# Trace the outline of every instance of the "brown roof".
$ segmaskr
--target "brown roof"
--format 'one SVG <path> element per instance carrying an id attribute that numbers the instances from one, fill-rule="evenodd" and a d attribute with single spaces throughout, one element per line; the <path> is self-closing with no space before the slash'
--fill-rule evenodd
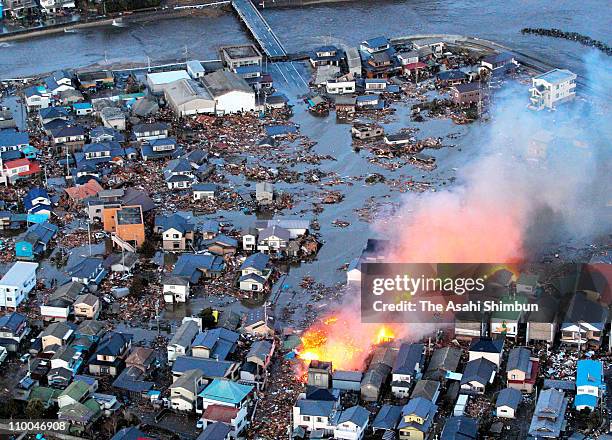
<path id="1" fill-rule="evenodd" d="M 144 365 L 150 357 L 154 354 L 154 350 L 149 348 L 141 347 L 135 347 L 131 352 L 126 359 L 126 364 L 137 365 Z"/>
<path id="2" fill-rule="evenodd" d="M 87 183 L 73 187 L 67 188 L 65 190 L 69 197 L 74 200 L 81 200 L 97 195 L 103 188 L 96 180 L 90 179 Z"/>
<path id="3" fill-rule="evenodd" d="M 208 406 L 204 412 L 202 418 L 211 421 L 217 421 L 227 423 L 231 423 L 231 420 L 235 418 L 238 413 L 238 409 L 231 407 L 213 404 Z"/>

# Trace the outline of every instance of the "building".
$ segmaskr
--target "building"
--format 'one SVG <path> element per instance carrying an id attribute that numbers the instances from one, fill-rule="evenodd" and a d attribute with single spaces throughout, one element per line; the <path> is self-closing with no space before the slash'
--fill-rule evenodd
<path id="1" fill-rule="evenodd" d="M 365 124 L 357 123 L 353 125 L 351 130 L 352 136 L 358 139 L 369 139 L 376 138 L 384 136 L 384 127 L 374 124 Z"/>
<path id="2" fill-rule="evenodd" d="M 206 183 L 199 183 L 191 186 L 193 198 L 194 201 L 202 200 L 207 201 L 214 200 L 216 196 L 218 190 L 218 186 L 216 184 Z"/>
<path id="3" fill-rule="evenodd" d="M 100 112 L 100 117 L 104 127 L 111 128 L 116 130 L 123 131 L 126 129 L 126 119 L 125 115 L 121 109 L 114 107 L 104 107 Z"/>
<path id="4" fill-rule="evenodd" d="M 106 277 L 107 273 L 103 266 L 103 259 L 96 257 L 86 257 L 80 256 L 76 262 L 66 270 L 68 274 L 71 277 L 72 281 L 81 283 L 87 286 L 90 290 L 95 291 L 102 280 Z"/>
<path id="5" fill-rule="evenodd" d="M 191 60 L 186 63 L 187 71 L 190 76 L 192 79 L 196 79 L 200 78 L 205 75 L 206 72 L 205 69 L 199 61 L 195 60 Z"/>
<path id="6" fill-rule="evenodd" d="M 170 107 L 178 117 L 182 117 L 205 113 L 215 114 L 215 101 L 208 91 L 196 81 L 192 79 L 179 79 L 168 84 L 164 89 L 165 99 Z"/>
<path id="7" fill-rule="evenodd" d="M 424 377 L 425 379 L 434 380 L 444 380 L 448 373 L 457 371 L 461 356 L 461 350 L 450 347 L 442 347 L 444 348 L 439 348 L 434 351 L 427 367 Z"/>
<path id="8" fill-rule="evenodd" d="M 246 66 L 261 66 L 263 58 L 262 55 L 255 45 L 250 44 L 246 45 L 223 46 L 220 50 L 221 58 L 224 63 L 229 69 L 233 70 L 239 67 Z"/>
<path id="9" fill-rule="evenodd" d="M 530 100 L 531 104 L 530 107 L 536 110 L 541 110 L 546 108 L 553 109 L 558 105 L 574 98 L 577 92 L 575 92 L 577 75 L 566 69 L 554 69 L 550 71 L 532 78 L 532 86 L 530 90 L 531 95 Z"/>
<path id="10" fill-rule="evenodd" d="M 344 77 L 337 78 L 331 79 L 326 82 L 326 92 L 329 94 L 351 94 L 356 92 L 356 84 L 355 79 Z"/>
<path id="11" fill-rule="evenodd" d="M 401 419 L 402 406 L 384 404 L 379 410 L 371 426 L 374 434 L 377 435 L 382 435 L 384 439 L 386 436 L 391 438 L 395 437 L 395 431 Z M 392 433 L 393 437 L 390 437 Z"/>
<path id="12" fill-rule="evenodd" d="M 512 388 L 505 388 L 499 392 L 497 397 L 496 404 L 496 416 L 502 418 L 506 418 L 515 419 L 518 408 L 522 400 L 522 395 L 520 391 L 516 389 Z"/>
<path id="13" fill-rule="evenodd" d="M 26 262 L 18 262 L 13 264 L 0 280 L 0 307 L 5 308 L 16 309 L 34 288 L 36 284 L 36 271 L 38 267 L 38 263 Z"/>
<path id="14" fill-rule="evenodd" d="M 146 76 L 146 83 L 149 90 L 152 94 L 163 94 L 166 87 L 173 82 L 178 81 L 184 79 L 192 79 L 186 70 L 174 70 L 172 71 L 149 73 Z"/>
<path id="15" fill-rule="evenodd" d="M 268 205 L 273 203 L 274 195 L 274 188 L 272 184 L 268 182 L 258 182 L 256 185 L 256 198 L 257 202 L 261 205 Z"/>
<path id="16" fill-rule="evenodd" d="M 482 95 L 481 87 L 479 82 L 471 82 L 469 83 L 464 83 L 455 85 L 450 88 L 450 92 L 451 100 L 454 104 L 459 105 L 470 105 L 474 103 L 478 103 L 481 99 Z"/>
<path id="17" fill-rule="evenodd" d="M 476 419 L 464 416 L 452 416 L 446 420 L 444 427 L 440 435 L 440 440 L 474 440 L 478 439 L 478 420 Z"/>
<path id="18" fill-rule="evenodd" d="M 254 387 L 249 385 L 240 384 L 231 380 L 220 378 L 215 378 L 198 394 L 196 412 L 203 413 L 210 405 L 215 405 L 237 409 L 239 414 L 239 418 L 244 418 L 241 413 L 246 415 L 248 404 L 251 398 Z M 240 432 L 243 427 L 238 427 L 236 432 Z"/>
<path id="19" fill-rule="evenodd" d="M 189 355 L 191 351 L 191 345 L 195 338 L 199 332 L 198 324 L 192 320 L 185 320 L 176 331 L 173 337 L 168 344 L 167 348 L 168 356 L 168 361 L 171 365 L 179 356 Z"/>
<path id="20" fill-rule="evenodd" d="M 411 400 L 402 408 L 401 419 L 398 425 L 399 435 L 400 440 L 422 440 L 427 439 L 432 428 L 434 420 L 438 407 L 434 403 L 423 398 L 419 397 Z"/>
<path id="21" fill-rule="evenodd" d="M 172 408 L 179 411 L 194 411 L 198 394 L 204 388 L 204 379 L 200 370 L 194 369 L 185 372 L 170 385 L 170 398 Z"/>
<path id="22" fill-rule="evenodd" d="M 584 359 L 577 362 L 576 387 L 576 396 L 574 402 L 574 407 L 579 411 L 586 408 L 592 411 L 598 406 L 599 400 L 603 397 L 605 388 L 603 363 L 599 360 Z"/>
<path id="23" fill-rule="evenodd" d="M 486 387 L 493 382 L 496 370 L 496 364 L 483 357 L 480 357 L 467 363 L 460 382 L 462 392 L 466 394 L 484 394 Z"/>
<path id="24" fill-rule="evenodd" d="M 150 141 L 160 139 L 164 139 L 168 137 L 168 124 L 161 122 L 156 122 L 152 123 L 144 123 L 136 125 L 133 127 L 132 131 L 137 141 Z"/>
<path id="25" fill-rule="evenodd" d="M 328 435 L 332 433 L 331 419 L 337 406 L 337 402 L 328 400 L 317 400 L 307 399 L 305 395 L 301 394 L 294 406 L 292 411 L 293 429 L 301 427 L 307 432 L 311 432 L 321 430 Z"/>
<path id="26" fill-rule="evenodd" d="M 40 308 L 42 318 L 47 321 L 66 321 L 73 312 L 73 304 L 79 294 L 84 290 L 85 286 L 80 283 L 70 282 L 59 287 L 52 293 L 44 304 Z"/>
<path id="27" fill-rule="evenodd" d="M 550 295 L 543 295 L 535 301 L 539 310 L 530 312 L 526 319 L 527 323 L 526 337 L 528 343 L 539 341 L 545 342 L 552 344 L 556 338 L 559 326 L 559 303 L 558 299 Z"/>
<path id="28" fill-rule="evenodd" d="M 339 412 L 333 421 L 333 433 L 335 439 L 356 440 L 361 440 L 364 436 L 365 432 L 369 425 L 370 412 L 362 406 L 356 405 Z"/>
<path id="29" fill-rule="evenodd" d="M 224 360 L 235 351 L 240 334 L 224 328 L 205 329 L 196 336 L 191 345 L 191 352 L 193 357 L 209 358 L 219 360 Z"/>
<path id="30" fill-rule="evenodd" d="M 79 295 L 75 300 L 73 306 L 75 318 L 86 319 L 97 319 L 100 311 L 100 301 L 98 297 L 90 293 L 85 293 L 87 294 Z"/>
<path id="31" fill-rule="evenodd" d="M 115 81 L 114 77 L 112 72 L 108 70 L 103 70 L 99 71 L 79 72 L 77 74 L 77 79 L 82 89 L 95 89 L 97 88 L 113 86 Z"/>
<path id="32" fill-rule="evenodd" d="M 581 346 L 587 344 L 596 347 L 601 345 L 604 329 L 608 319 L 608 309 L 599 303 L 588 298 L 585 293 L 580 291 L 575 293 L 569 305 L 561 326 L 561 342 L 567 344 Z"/>
<path id="33" fill-rule="evenodd" d="M 44 350 L 58 348 L 67 345 L 74 335 L 74 331 L 71 326 L 64 322 L 54 322 L 45 328 L 40 334 L 42 349 Z"/>
<path id="34" fill-rule="evenodd" d="M 424 365 L 424 344 L 413 344 L 403 343 L 400 347 L 392 372 L 392 381 L 391 386 L 393 394 L 398 397 L 408 397 L 409 392 L 413 382 L 420 379 Z"/>
<path id="35" fill-rule="evenodd" d="M 130 349 L 133 335 L 110 331 L 105 333 L 103 337 L 100 341 L 98 347 L 88 365 L 90 374 L 97 375 L 109 375 L 116 378 L 125 365 L 125 359 Z"/>
<path id="36" fill-rule="evenodd" d="M 519 64 L 511 53 L 505 52 L 485 56 L 481 61 L 482 68 L 486 69 L 493 77 L 497 77 L 514 71 Z"/>
<path id="37" fill-rule="evenodd" d="M 530 349 L 525 347 L 515 347 L 509 352 L 506 370 L 508 387 L 529 393 L 531 393 L 533 389 L 538 376 L 539 366 L 539 362 L 537 358 L 532 358 Z"/>
<path id="38" fill-rule="evenodd" d="M 185 303 L 190 294 L 190 284 L 188 279 L 184 277 L 171 275 L 166 277 L 162 280 L 164 300 L 167 303 Z"/>
<path id="39" fill-rule="evenodd" d="M 15 243 L 15 255 L 17 260 L 37 260 L 45 253 L 50 242 L 56 235 L 58 231 L 58 227 L 55 225 L 48 222 L 41 223 L 36 223 L 30 226 L 25 234 L 20 240 Z"/>
<path id="40" fill-rule="evenodd" d="M 535 440 L 555 439 L 561 437 L 562 430 L 564 430 L 565 414 L 568 404 L 568 400 L 563 392 L 555 389 L 548 389 L 541 392 L 537 401 L 528 432 L 531 437 Z"/>
<path id="41" fill-rule="evenodd" d="M 7 352 L 18 352 L 22 341 L 30 332 L 30 330 L 26 316 L 19 313 L 13 312 L 0 317 L 0 346 L 4 348 Z"/>
<path id="42" fill-rule="evenodd" d="M 222 114 L 242 112 L 246 112 L 256 110 L 255 93 L 245 80 L 233 72 L 222 70 L 204 76 L 201 80 L 205 88 L 214 101 L 216 114 Z"/>
<path id="43" fill-rule="evenodd" d="M 410 398 L 422 397 L 435 403 L 436 403 L 440 394 L 441 385 L 438 381 L 423 379 L 417 381 L 411 393 L 410 394 Z"/>
<path id="44" fill-rule="evenodd" d="M 133 252 L 144 243 L 145 239 L 144 219 L 141 205 L 125 206 L 111 205 L 113 206 L 106 206 L 103 211 L 103 223 L 105 231 L 111 233 L 112 238 L 116 237 L 121 240 L 118 244 L 114 239 L 115 244 L 122 246 L 122 242 L 126 242 L 134 249 L 125 249 Z"/>
<path id="45" fill-rule="evenodd" d="M 493 339 L 486 337 L 473 338 L 469 351 L 469 359 L 470 361 L 482 358 L 487 359 L 495 364 L 498 369 L 501 364 L 504 344 L 504 339 Z"/>

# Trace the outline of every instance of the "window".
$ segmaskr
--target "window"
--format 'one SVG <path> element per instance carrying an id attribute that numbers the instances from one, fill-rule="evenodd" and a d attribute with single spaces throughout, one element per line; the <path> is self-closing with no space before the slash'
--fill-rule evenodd
<path id="1" fill-rule="evenodd" d="M 307 422 L 310 421 L 310 416 L 303 416 L 303 420 Z"/>
<path id="2" fill-rule="evenodd" d="M 180 243 L 173 243 L 173 248 L 175 249 L 179 249 L 180 247 Z"/>

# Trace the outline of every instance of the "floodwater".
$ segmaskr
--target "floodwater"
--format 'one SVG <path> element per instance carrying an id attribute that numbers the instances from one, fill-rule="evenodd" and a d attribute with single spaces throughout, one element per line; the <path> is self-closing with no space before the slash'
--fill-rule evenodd
<path id="1" fill-rule="evenodd" d="M 457 33 L 489 39 L 516 49 L 532 53 L 561 66 L 583 73 L 582 57 L 589 50 L 575 42 L 520 34 L 522 27 L 553 27 L 585 34 L 597 39 L 609 42 L 609 15 L 605 13 L 609 5 L 603 0 L 563 0 L 552 2 L 545 0 L 517 0 L 501 3 L 494 0 L 461 0 L 453 2 L 442 0 L 366 0 L 290 9 L 268 9 L 263 13 L 289 52 L 298 52 L 326 43 L 355 45 L 364 39 L 382 34 L 390 37 L 421 33 Z M 225 44 L 248 42 L 249 38 L 244 27 L 232 13 L 223 13 L 215 17 L 199 16 L 135 23 L 123 28 L 108 26 L 39 38 L 0 44 L 0 78 L 21 76 L 63 68 L 80 67 L 101 62 L 146 62 L 149 57 L 152 63 L 184 60 L 186 51 L 189 58 L 206 59 L 217 58 L 217 48 Z"/>
<path id="2" fill-rule="evenodd" d="M 321 44 L 354 45 L 367 38 L 383 34 L 390 37 L 423 33 L 452 33 L 470 35 L 492 40 L 585 75 L 583 57 L 591 50 L 573 42 L 520 34 L 521 27 L 553 27 L 586 34 L 609 43 L 609 24 L 605 19 L 606 2 L 591 0 L 580 2 L 570 1 L 520 0 L 502 4 L 494 0 L 463 0 L 452 2 L 437 0 L 384 0 L 380 1 L 360 1 L 295 9 L 267 10 L 263 13 L 289 52 L 300 52 Z M 80 67 L 103 62 L 146 62 L 149 58 L 152 64 L 195 58 L 200 59 L 217 58 L 217 48 L 225 44 L 250 42 L 245 29 L 233 14 L 227 13 L 214 17 L 192 17 L 131 24 L 125 28 L 105 27 L 0 45 L 0 78 L 16 77 L 63 68 Z M 309 75 L 299 63 L 269 66 L 277 87 L 290 98 L 301 133 L 318 142 L 312 152 L 333 155 L 337 161 L 325 161 L 318 167 L 325 171 L 335 171 L 340 177 L 361 176 L 376 172 L 395 179 L 434 181 L 438 187 L 449 186 L 456 169 L 461 169 L 470 159 L 471 147 L 482 133 L 483 127 L 478 123 L 467 126 L 457 126 L 447 120 L 430 119 L 418 124 L 410 121 L 408 105 L 396 105 L 397 113 L 385 128 L 390 133 L 401 128 L 419 126 L 418 138 L 458 133 L 457 139 L 445 139 L 444 143 L 454 147 L 423 151 L 437 157 L 438 169 L 428 173 L 409 166 L 392 173 L 368 162 L 368 153 L 352 151 L 349 126 L 337 123 L 334 116 L 318 119 L 308 113 L 298 97 L 307 90 L 297 70 L 307 80 Z M 401 194 L 384 184 L 366 185 L 357 180 L 352 187 L 345 183 L 328 189 L 342 190 L 346 197 L 340 204 L 329 206 L 318 217 L 324 244 L 315 261 L 292 269 L 289 276 L 281 282 L 288 287 L 279 298 L 277 312 L 297 298 L 304 302 L 298 285 L 302 277 L 309 275 L 329 286 L 345 280 L 345 273 L 337 268 L 358 256 L 368 237 L 372 236 L 371 225 L 358 219 L 354 210 L 364 207 L 370 197 L 387 204 L 401 202 Z M 165 316 L 171 319 L 194 313 L 211 304 L 207 298 L 194 298 L 189 305 L 166 311 Z M 233 212 L 218 212 L 217 218 L 223 216 L 238 228 L 251 225 L 255 217 Z M 277 189 L 300 193 L 311 193 L 322 190 L 314 184 L 279 184 Z M 282 214 L 313 218 L 312 211 L 302 215 L 301 210 L 311 211 L 313 200 L 302 199 L 292 210 Z M 332 222 L 337 219 L 349 221 L 351 226 L 344 228 L 333 227 Z M 240 308 L 239 302 L 228 307 Z"/>

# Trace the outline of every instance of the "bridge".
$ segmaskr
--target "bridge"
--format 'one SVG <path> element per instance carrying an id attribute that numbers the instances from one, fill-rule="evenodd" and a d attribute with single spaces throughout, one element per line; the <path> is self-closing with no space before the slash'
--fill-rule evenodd
<path id="1" fill-rule="evenodd" d="M 267 57 L 273 61 L 287 59 L 287 53 L 280 41 L 259 11 L 251 0 L 232 0 L 232 4 L 233 8 L 249 30 Z"/>

